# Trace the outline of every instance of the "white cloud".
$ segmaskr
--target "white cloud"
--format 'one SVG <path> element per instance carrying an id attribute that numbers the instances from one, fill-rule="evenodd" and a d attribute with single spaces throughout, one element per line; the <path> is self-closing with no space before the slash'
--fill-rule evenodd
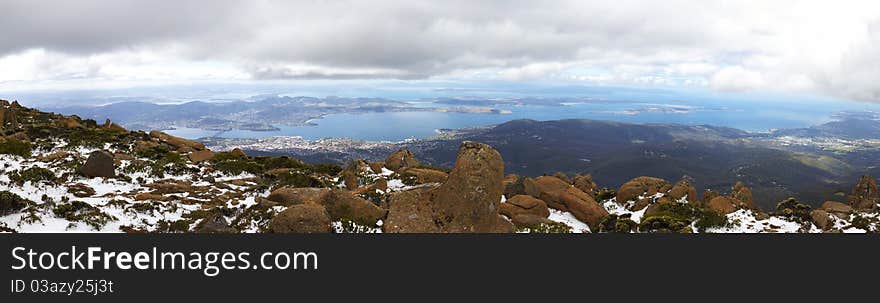
<path id="1" fill-rule="evenodd" d="M 488 78 L 516 81 L 576 81 L 617 84 L 706 86 L 724 91 L 761 90 L 789 90 L 821 93 L 863 100 L 880 100 L 878 29 L 880 2 L 867 0 L 838 3 L 823 0 L 735 1 L 650 1 L 620 0 L 535 2 L 531 1 L 271 1 L 196 1 L 98 0 L 41 2 L 12 0 L 0 2 L 0 70 L 0 86 L 71 81 L 139 81 L 275 79 L 362 79 Z"/>

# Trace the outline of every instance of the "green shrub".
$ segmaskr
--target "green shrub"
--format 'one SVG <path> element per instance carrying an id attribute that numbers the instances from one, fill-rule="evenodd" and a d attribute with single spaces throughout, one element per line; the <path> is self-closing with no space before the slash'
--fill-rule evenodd
<path id="1" fill-rule="evenodd" d="M 16 213 L 22 210 L 27 207 L 32 206 L 37 204 L 32 201 L 28 200 L 8 191 L 0 191 L 0 216 L 4 216 L 9 214 Z"/>
<path id="2" fill-rule="evenodd" d="M 214 168 L 218 171 L 228 174 L 233 175 L 238 175 L 245 172 L 256 174 L 262 173 L 264 169 L 262 165 L 253 161 L 247 160 L 240 160 L 227 160 L 215 163 L 214 164 Z"/>
<path id="3" fill-rule="evenodd" d="M 97 230 L 104 226 L 108 222 L 117 220 L 116 218 L 100 211 L 101 210 L 87 203 L 80 201 L 74 201 L 69 203 L 56 205 L 53 210 L 54 216 L 70 221 L 83 222 Z"/>
<path id="4" fill-rule="evenodd" d="M 16 139 L 10 138 L 6 138 L 4 139 L 0 139 L 0 154 L 6 154 L 19 156 L 27 158 L 31 156 L 31 144 L 25 141 L 21 141 Z"/>
<path id="5" fill-rule="evenodd" d="M 80 146 L 101 148 L 107 143 L 115 143 L 121 140 L 122 136 L 128 132 L 107 128 L 78 128 L 70 131 L 66 136 L 69 146 Z"/>
<path id="6" fill-rule="evenodd" d="M 571 227 L 563 223 L 555 222 L 550 223 L 541 223 L 531 226 L 527 227 L 531 233 L 571 233 Z"/>
<path id="7" fill-rule="evenodd" d="M 25 183 L 29 181 L 36 184 L 42 181 L 51 181 L 56 178 L 55 174 L 50 170 L 40 167 L 35 166 L 19 171 L 15 171 L 9 174 L 9 178 L 14 182 L 20 185 Z"/>
<path id="8" fill-rule="evenodd" d="M 630 219 L 628 215 L 619 216 L 612 214 L 603 218 L 601 221 L 597 232 L 604 233 L 630 233 L 638 227 L 638 223 Z"/>
<path id="9" fill-rule="evenodd" d="M 312 169 L 314 173 L 323 174 L 333 176 L 338 174 L 344 169 L 340 166 L 335 164 L 315 164 L 317 165 L 313 165 L 313 169 Z"/>
<path id="10" fill-rule="evenodd" d="M 596 200 L 601 203 L 601 202 L 606 201 L 615 197 L 617 192 L 613 189 L 603 188 L 603 189 L 599 191 L 597 195 Z"/>

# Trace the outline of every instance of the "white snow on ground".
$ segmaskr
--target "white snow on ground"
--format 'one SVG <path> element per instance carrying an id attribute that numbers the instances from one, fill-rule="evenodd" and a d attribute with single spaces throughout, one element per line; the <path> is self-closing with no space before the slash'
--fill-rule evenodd
<path id="1" fill-rule="evenodd" d="M 27 169 L 34 166 L 49 169 L 58 176 L 72 172 L 68 169 L 55 166 L 35 159 L 39 155 L 44 155 L 61 150 L 57 147 L 53 150 L 35 152 L 34 157 L 27 159 L 18 156 L 0 155 L 0 191 L 7 191 L 37 203 L 35 214 L 39 220 L 23 220 L 30 214 L 26 211 L 0 217 L 0 225 L 10 227 L 20 232 L 121 232 L 120 226 L 153 226 L 160 220 L 174 221 L 180 220 L 185 213 L 201 209 L 201 205 L 172 202 L 137 202 L 124 195 L 151 191 L 141 184 L 148 184 L 160 180 L 144 172 L 127 173 L 133 180 L 142 179 L 143 183 L 112 178 L 87 178 L 76 176 L 59 185 L 49 182 L 26 182 L 20 185 L 12 183 L 7 173 L 17 170 Z M 87 224 L 80 222 L 72 222 L 53 215 L 52 206 L 42 201 L 44 195 L 51 198 L 56 204 L 61 204 L 64 198 L 70 201 L 81 201 L 98 208 L 102 212 L 115 218 L 97 230 Z M 116 205 L 108 204 L 113 200 L 124 200 L 128 206 L 153 203 L 161 206 L 161 210 L 142 213 Z M 68 192 L 67 184 L 81 183 L 93 189 L 96 194 L 86 198 L 79 198 Z M 255 198 L 259 195 L 268 195 L 267 191 L 260 193 L 245 193 L 243 198 L 234 205 L 233 201 L 227 202 L 227 206 L 246 207 L 256 204 Z M 162 180 L 172 180 L 189 181 L 198 186 L 210 185 L 204 181 L 194 182 L 192 174 L 174 175 L 166 174 Z M 215 180 L 221 182 L 256 177 L 247 173 L 235 176 L 214 173 Z M 88 154 L 98 149 L 92 148 L 79 147 L 66 151 L 72 154 L 66 160 L 71 160 L 73 155 L 77 154 L 83 158 L 87 158 Z M 121 165 L 116 169 L 120 173 L 132 161 L 122 161 Z M 221 193 L 227 193 L 228 189 L 216 188 Z M 227 183 L 232 188 L 244 188 Z M 186 192 L 177 196 L 188 196 Z"/>
<path id="2" fill-rule="evenodd" d="M 618 204 L 614 198 L 611 199 L 606 201 L 600 204 L 607 210 L 609 214 L 614 214 L 618 216 L 628 214 L 630 215 L 630 219 L 637 223 L 640 223 L 642 217 L 647 209 L 647 207 L 641 210 L 637 211 L 633 211 L 626 209 L 634 204 L 633 202 L 628 202 L 627 205 L 622 205 Z"/>
<path id="3" fill-rule="evenodd" d="M 573 233 L 589 233 L 590 229 L 588 225 L 580 221 L 572 214 L 568 212 L 565 212 L 550 208 L 550 215 L 548 219 L 553 221 L 565 224 L 571 227 Z"/>
<path id="4" fill-rule="evenodd" d="M 786 220 L 782 218 L 773 216 L 763 220 L 758 220 L 753 212 L 749 210 L 745 210 L 741 209 L 727 215 L 728 219 L 732 226 L 723 228 L 713 228 L 707 229 L 707 232 L 716 233 L 759 233 L 763 232 L 786 233 L 796 233 L 800 231 L 803 226 L 799 223 Z M 814 233 L 822 231 L 811 223 L 808 231 Z"/>

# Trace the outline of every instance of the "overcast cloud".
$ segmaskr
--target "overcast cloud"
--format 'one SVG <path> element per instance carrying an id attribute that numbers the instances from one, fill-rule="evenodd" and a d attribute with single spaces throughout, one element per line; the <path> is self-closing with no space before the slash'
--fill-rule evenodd
<path id="1" fill-rule="evenodd" d="M 485 79 L 515 81 L 546 81 L 625 85 L 696 86 L 722 91 L 778 90 L 821 94 L 880 102 L 880 4 L 876 1 L 626 1 L 130 1 L 68 1 L 0 0 L 0 87 L 62 87 L 67 83 L 98 85 L 104 83 L 202 80 L 243 81 L 269 79 Z"/>

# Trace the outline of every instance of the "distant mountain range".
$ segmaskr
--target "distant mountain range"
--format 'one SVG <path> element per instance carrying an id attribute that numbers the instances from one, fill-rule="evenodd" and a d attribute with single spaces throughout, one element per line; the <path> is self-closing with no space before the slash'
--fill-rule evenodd
<path id="1" fill-rule="evenodd" d="M 437 107 L 419 107 L 407 102 L 397 101 L 378 98 L 312 97 L 295 97 L 272 95 L 259 95 L 243 100 L 224 102 L 208 102 L 196 101 L 179 104 L 159 104 L 129 101 L 97 106 L 41 107 L 42 110 L 101 121 L 108 119 L 129 129 L 144 130 L 164 130 L 183 127 L 222 131 L 236 129 L 258 131 L 278 130 L 277 126 L 285 125 L 292 126 L 308 124 L 309 120 L 330 114 L 384 112 L 425 111 L 499 114 L 505 112 L 488 107 L 472 106 L 448 106 L 440 100 L 433 102 L 442 105 Z"/>

